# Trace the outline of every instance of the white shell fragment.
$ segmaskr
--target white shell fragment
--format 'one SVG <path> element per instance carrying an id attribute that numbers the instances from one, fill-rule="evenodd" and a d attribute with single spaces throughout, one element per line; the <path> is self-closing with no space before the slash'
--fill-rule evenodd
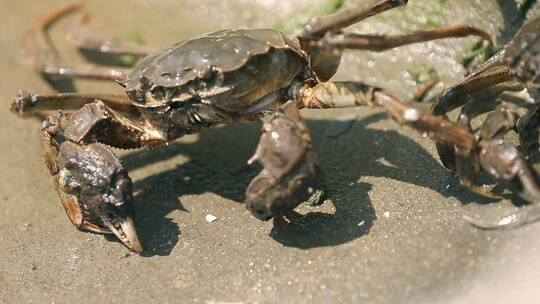
<path id="1" fill-rule="evenodd" d="M 217 217 L 211 214 L 207 214 L 205 217 L 206 221 L 209 222 L 213 222 L 217 220 Z"/>

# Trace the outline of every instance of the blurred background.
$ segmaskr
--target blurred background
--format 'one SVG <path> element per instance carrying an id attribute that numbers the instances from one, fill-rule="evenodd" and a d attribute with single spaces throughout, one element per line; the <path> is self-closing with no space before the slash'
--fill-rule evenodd
<path id="1" fill-rule="evenodd" d="M 33 23 L 46 13 L 72 2 L 57 0 L 0 0 L 3 33 L 0 38 L 0 96 L 4 103 L 0 133 L 2 155 L 0 193 L 0 303 L 65 303 L 74 301 L 124 303 L 329 303 L 538 303 L 540 291 L 536 288 L 540 274 L 538 224 L 507 231 L 480 231 L 462 220 L 462 215 L 493 218 L 513 210 L 523 203 L 511 195 L 503 201 L 488 200 L 462 189 L 454 176 L 445 170 L 436 158 L 434 145 L 411 130 L 399 126 L 378 109 L 303 111 L 324 171 L 329 197 L 322 206 L 297 208 L 302 215 L 287 231 L 274 231 L 271 222 L 259 222 L 243 207 L 244 189 L 260 168 L 246 165 L 259 139 L 259 125 L 241 124 L 210 129 L 151 151 L 118 151 L 134 182 L 136 222 L 145 253 L 141 256 L 132 255 L 113 238 L 77 231 L 65 216 L 39 153 L 39 120 L 18 118 L 6 109 L 19 87 L 33 93 L 52 93 L 56 90 L 85 92 L 123 92 L 119 85 L 94 81 L 48 82 L 32 70 L 29 54 L 24 52 L 23 41 Z M 227 28 L 270 27 L 295 35 L 309 18 L 328 14 L 340 8 L 355 6 L 363 0 L 191 0 L 81 0 L 90 15 L 89 25 L 98 32 L 157 49 L 206 32 Z M 436 77 L 440 80 L 428 97 L 455 83 L 490 54 L 475 38 L 460 38 L 411 45 L 384 52 L 346 52 L 335 80 L 356 80 L 385 88 L 408 101 L 422 84 Z M 472 24 L 492 34 L 499 47 L 508 41 L 526 20 L 540 16 L 540 4 L 529 0 L 410 0 L 408 6 L 389 11 L 346 29 L 351 32 L 397 34 L 460 23 Z M 102 63 L 108 60 L 81 55 L 65 37 L 74 16 L 64 17 L 50 28 L 51 38 L 65 62 L 84 63 L 90 58 Z M 134 64 L 132 57 L 119 60 L 125 67 Z M 206 222 L 205 215 L 216 215 L 217 221 Z"/>

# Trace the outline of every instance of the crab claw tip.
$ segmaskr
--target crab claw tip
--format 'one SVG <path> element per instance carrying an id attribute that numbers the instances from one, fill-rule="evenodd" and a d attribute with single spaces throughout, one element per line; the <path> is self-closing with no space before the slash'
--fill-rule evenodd
<path id="1" fill-rule="evenodd" d="M 112 222 L 108 221 L 105 222 L 106 226 L 122 241 L 122 243 L 132 251 L 138 253 L 143 253 L 143 248 L 139 240 L 132 217 L 127 217 L 127 218 L 120 220 L 118 225 L 115 226 Z"/>

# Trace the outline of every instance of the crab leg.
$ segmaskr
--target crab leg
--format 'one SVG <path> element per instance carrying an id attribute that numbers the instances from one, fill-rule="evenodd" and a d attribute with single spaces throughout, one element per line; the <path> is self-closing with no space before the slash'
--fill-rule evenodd
<path id="1" fill-rule="evenodd" d="M 104 38 L 100 37 L 96 34 L 91 33 L 87 26 L 75 24 L 70 27 L 69 39 L 75 42 L 77 46 L 80 50 L 93 51 L 106 54 L 119 55 L 130 55 L 140 57 L 144 57 L 153 51 L 153 50 L 120 42 L 119 39 L 111 38 Z"/>
<path id="2" fill-rule="evenodd" d="M 540 219 L 540 181 L 535 173 L 533 168 L 529 165 L 521 152 L 506 141 L 502 139 L 503 135 L 515 125 L 515 118 L 510 114 L 508 109 L 501 107 L 489 114 L 480 131 L 480 140 L 479 144 L 480 150 L 479 156 L 481 165 L 488 173 L 504 183 L 513 191 L 532 204 L 494 221 L 484 220 L 477 220 L 467 216 L 463 217 L 472 224 L 480 228 L 491 229 L 496 229 L 514 227 L 520 226 Z"/>
<path id="3" fill-rule="evenodd" d="M 488 115 L 481 128 L 479 133 L 480 159 L 482 166 L 487 172 L 496 178 L 508 184 L 511 189 L 521 197 L 530 202 L 540 202 L 540 183 L 536 180 L 532 171 L 521 152 L 502 138 L 510 130 L 515 128 L 517 116 L 508 105 L 504 104 Z"/>
<path id="4" fill-rule="evenodd" d="M 375 36 L 352 34 L 340 34 L 339 30 L 369 17 L 387 10 L 407 4 L 408 0 L 375 0 L 361 4 L 356 7 L 342 10 L 332 15 L 326 17 L 313 19 L 305 28 L 304 32 L 298 36 L 300 44 L 309 56 L 309 65 L 315 73 L 319 81 L 328 81 L 337 71 L 341 58 L 341 49 L 361 49 L 381 51 L 408 44 L 450 37 L 461 37 L 471 35 L 477 35 L 487 40 L 492 44 L 492 40 L 489 34 L 481 30 L 468 25 L 456 25 L 399 36 Z"/>
<path id="5" fill-rule="evenodd" d="M 332 33 L 369 17 L 393 8 L 407 4 L 407 0 L 372 0 L 363 3 L 353 8 L 345 9 L 341 10 L 334 14 L 324 17 L 312 19 L 310 23 L 306 25 L 303 33 L 298 36 L 302 49 L 308 53 L 310 65 L 320 81 L 328 81 L 337 71 L 341 58 L 341 52 L 328 48 L 322 48 L 318 46 L 318 40 L 324 37 L 326 33 Z"/>
<path id="6" fill-rule="evenodd" d="M 139 57 L 143 57 L 149 54 L 152 50 L 130 43 L 124 42 L 117 38 L 113 37 L 105 37 L 97 33 L 94 29 L 90 28 L 87 24 L 89 17 L 89 15 L 86 10 L 77 17 L 74 23 L 69 26 L 68 33 L 68 39 L 76 43 L 79 49 L 84 50 L 94 51 L 107 54 L 122 55 L 131 55 Z"/>
<path id="7" fill-rule="evenodd" d="M 71 4 L 49 13 L 41 18 L 35 23 L 33 28 L 25 39 L 25 44 L 28 55 L 32 59 L 35 70 L 40 73 L 51 76 L 56 76 L 68 78 L 80 78 L 101 80 L 116 81 L 122 80 L 124 75 L 129 70 L 125 69 L 97 68 L 93 67 L 85 68 L 73 67 L 62 63 L 59 55 L 54 45 L 51 41 L 48 34 L 47 29 L 50 25 L 65 15 L 80 9 L 81 5 Z"/>
<path id="8" fill-rule="evenodd" d="M 384 51 L 393 48 L 409 44 L 429 41 L 446 38 L 461 37 L 472 35 L 480 36 L 492 44 L 493 43 L 490 35 L 484 31 L 469 25 L 462 24 L 415 32 L 410 34 L 394 36 L 351 34 L 334 34 L 317 41 L 317 45 L 321 47 L 328 47 L 342 49 L 358 49 L 376 51 Z"/>
<path id="9" fill-rule="evenodd" d="M 482 188 L 474 185 L 480 174 L 480 163 L 477 149 L 473 150 L 464 149 L 460 147 L 455 147 L 448 143 L 437 142 L 437 148 L 443 164 L 457 173 L 460 183 L 466 188 L 478 194 L 495 199 L 502 199 L 502 197 L 487 191 Z M 464 106 L 459 116 L 458 124 L 466 129 L 472 134 L 471 120 L 476 116 L 494 109 L 497 105 L 495 98 L 499 93 L 499 90 L 491 90 L 487 92 L 489 97 L 481 100 L 485 102 L 470 102 Z M 450 157 L 451 159 L 443 159 L 443 157 Z"/>
<path id="10" fill-rule="evenodd" d="M 472 191 L 485 196 L 492 198 L 500 199 L 501 197 L 474 185 L 480 174 L 480 165 L 477 151 L 463 149 L 452 144 L 438 141 L 437 140 L 436 145 L 439 156 L 443 164 L 450 170 L 456 172 L 462 185 Z M 471 96 L 463 96 L 462 99 L 468 100 L 467 104 L 459 99 L 453 104 L 449 103 L 446 105 L 465 104 L 459 116 L 458 124 L 473 133 L 470 122 L 474 117 L 494 110 L 500 103 L 497 99 L 501 92 L 509 90 L 518 90 L 522 88 L 521 84 L 516 82 L 506 82 L 476 93 Z M 486 139 L 494 138 L 497 128 L 506 127 L 504 133 L 515 126 L 514 118 L 509 116 L 504 119 L 493 120 L 493 118 L 485 121 L 485 126 L 482 132 L 481 138 Z M 510 115 L 510 111 L 506 112 L 500 109 L 494 112 L 487 117 L 496 117 L 494 113 Z M 488 125 L 493 129 L 485 129 Z"/>
<path id="11" fill-rule="evenodd" d="M 523 85 L 515 79 L 510 70 L 507 66 L 501 64 L 501 59 L 504 53 L 500 52 L 486 62 L 473 73 L 459 83 L 444 91 L 432 107 L 432 113 L 446 118 L 446 113 L 469 103 L 475 104 L 475 106 L 465 106 L 460 116 L 460 124 L 467 127 L 470 131 L 469 121 L 475 116 L 489 111 L 494 110 L 497 97 L 504 91 L 518 91 L 523 89 Z M 488 194 L 477 187 L 472 187 L 479 174 L 479 169 L 477 160 L 471 159 L 476 157 L 468 151 L 454 147 L 453 143 L 438 141 L 436 139 L 436 145 L 439 156 L 444 166 L 452 171 L 458 171 L 460 182 L 466 187 L 482 195 Z M 490 193 L 488 197 L 494 197 Z M 461 155 L 456 157 L 456 153 Z"/>
<path id="12" fill-rule="evenodd" d="M 534 204 L 494 221 L 478 220 L 465 216 L 466 220 L 478 227 L 488 229 L 515 227 L 537 220 L 540 216 L 540 209 L 537 205 L 540 201 L 540 182 L 520 151 L 501 138 L 506 133 L 517 125 L 509 105 L 497 106 L 500 102 L 496 98 L 504 91 L 515 91 L 523 89 L 523 84 L 514 81 L 504 69 L 496 68 L 467 79 L 459 85 L 452 88 L 443 93 L 444 101 L 437 104 L 439 111 L 444 112 L 455 108 L 464 104 L 458 123 L 471 131 L 470 122 L 474 117 L 498 108 L 489 114 L 481 127 L 479 136 L 478 151 L 470 151 L 455 147 L 455 166 L 462 184 L 477 193 L 494 197 L 493 194 L 487 193 L 473 185 L 479 174 L 479 164 L 488 173 L 505 184 L 522 198 Z M 518 131 L 534 136 L 538 127 L 535 120 L 536 114 L 533 110 L 526 118 L 520 121 Z M 438 142 L 437 147 L 442 161 L 450 162 L 447 156 L 443 155 L 450 153 L 454 158 L 454 147 L 450 144 Z M 520 133 L 521 143 L 529 143 L 538 139 L 526 137 Z"/>
<path id="13" fill-rule="evenodd" d="M 325 33 L 335 31 L 349 26 L 369 17 L 400 6 L 407 4 L 408 0 L 374 0 L 372 1 L 364 2 L 356 7 L 342 10 L 332 15 L 319 18 L 315 18 L 306 26 L 305 30 L 300 37 L 302 39 L 318 39 L 315 37 L 322 37 Z"/>
<path id="14" fill-rule="evenodd" d="M 86 68 L 71 67 L 66 65 L 49 62 L 45 61 L 46 62 L 37 62 L 34 66 L 37 72 L 50 76 L 53 76 L 65 78 L 75 78 L 99 80 L 110 81 L 120 81 L 124 79 L 124 75 L 129 71 L 128 69 L 110 68 L 96 68 L 92 67 Z"/>
<path id="15" fill-rule="evenodd" d="M 309 108 L 332 108 L 366 106 L 373 106 L 382 107 L 393 119 L 402 124 L 410 126 L 423 134 L 444 142 L 448 142 L 465 149 L 474 149 L 476 146 L 475 138 L 466 129 L 439 116 L 435 116 L 429 113 L 421 111 L 409 103 L 401 101 L 383 91 L 382 89 L 370 86 L 357 82 L 328 82 L 321 83 L 312 88 L 306 88 L 300 91 L 299 103 L 304 107 Z"/>
<path id="16" fill-rule="evenodd" d="M 498 134 L 503 134 L 515 125 L 508 116 L 501 119 L 500 115 L 509 115 L 504 110 L 500 110 L 497 115 L 493 114 L 493 118 L 496 122 L 486 124 L 486 128 L 480 132 L 488 139 L 482 140 L 480 148 L 484 150 L 485 155 L 480 154 L 480 159 L 476 158 L 478 146 L 474 135 L 468 130 L 470 118 L 476 113 L 464 112 L 458 125 L 440 116 L 436 116 L 428 112 L 423 112 L 415 108 L 412 104 L 401 101 L 379 89 L 356 82 L 330 82 L 319 84 L 312 88 L 305 88 L 300 93 L 300 105 L 309 108 L 332 108 L 362 106 L 376 106 L 384 108 L 389 115 L 398 122 L 413 128 L 425 135 L 456 149 L 456 164 L 460 180 L 464 186 L 480 194 L 494 198 L 500 197 L 483 190 L 473 184 L 479 173 L 479 162 L 489 172 L 498 178 L 502 175 L 501 170 L 510 170 L 515 165 L 501 166 L 496 163 L 507 161 L 505 164 L 514 160 L 504 160 L 502 156 L 498 158 L 496 153 L 498 141 L 490 140 Z M 519 175 L 520 185 L 526 188 L 519 194 L 526 199 L 532 197 L 536 200 L 540 199 L 540 190 L 537 197 L 537 185 L 523 166 L 524 161 L 518 161 L 518 167 L 524 175 Z M 509 155 L 511 151 L 505 146 Z"/>
<path id="17" fill-rule="evenodd" d="M 444 91 L 439 98 L 433 105 L 432 110 L 435 115 L 443 115 L 461 106 L 465 105 L 472 96 L 479 94 L 487 90 L 495 90 L 499 93 L 506 91 L 518 91 L 524 88 L 523 84 L 516 80 L 507 66 L 496 66 L 481 73 L 475 73 L 472 77 L 468 77 L 459 83 Z"/>
<path id="18" fill-rule="evenodd" d="M 121 112 L 130 113 L 137 111 L 135 106 L 129 101 L 128 97 L 122 94 L 92 94 L 70 93 L 44 94 L 30 94 L 23 90 L 19 90 L 18 94 L 11 100 L 10 110 L 13 112 L 22 116 L 42 111 L 48 111 L 60 109 L 65 110 L 75 110 L 79 109 L 84 105 L 100 100 L 113 109 Z"/>

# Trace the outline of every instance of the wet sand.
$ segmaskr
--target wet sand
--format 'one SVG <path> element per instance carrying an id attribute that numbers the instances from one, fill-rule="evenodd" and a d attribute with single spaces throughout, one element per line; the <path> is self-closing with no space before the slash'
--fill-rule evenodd
<path id="1" fill-rule="evenodd" d="M 240 124 L 210 129 L 151 151 L 119 151 L 134 181 L 136 222 L 145 253 L 140 256 L 133 255 L 112 237 L 77 231 L 67 219 L 39 154 L 39 121 L 19 118 L 7 111 L 8 101 L 20 87 L 32 92 L 51 93 L 55 90 L 29 67 L 21 55 L 21 39 L 28 28 L 40 15 L 67 2 L 58 0 L 1 2 L 0 64 L 3 74 L 0 84 L 0 100 L 4 100 L 4 111 L 0 111 L 2 152 L 0 194 L 0 303 L 68 303 L 76 301 L 122 303 L 533 303 L 539 301 L 538 279 L 540 275 L 538 223 L 507 231 L 481 231 L 464 222 L 462 215 L 493 217 L 515 210 L 519 200 L 512 196 L 502 201 L 489 200 L 464 190 L 436 158 L 434 145 L 410 129 L 402 128 L 377 109 L 303 111 L 324 171 L 329 194 L 326 202 L 318 207 L 301 206 L 296 210 L 302 214 L 286 231 L 274 231 L 271 222 L 262 222 L 250 215 L 243 205 L 244 190 L 259 168 L 245 164 L 255 149 L 260 131 L 257 124 Z M 323 1 L 172 1 L 128 0 L 123 8 L 119 2 L 99 0 L 84 2 L 92 15 L 92 25 L 124 38 L 136 33 L 149 45 L 160 47 L 201 33 L 228 27 L 273 26 L 284 18 Z M 472 39 L 452 39 L 378 53 L 353 52 L 345 54 L 343 65 L 335 79 L 353 79 L 384 87 L 404 99 L 410 99 L 418 87 L 411 71 L 421 66 L 433 67 L 443 81 L 436 91 L 459 80 L 464 72 L 457 59 Z M 507 3 L 504 15 L 495 1 L 450 1 L 434 6 L 411 0 L 410 8 L 399 9 L 352 28 L 366 32 L 402 33 L 428 14 L 442 24 L 469 23 L 485 29 L 503 43 L 511 33 L 516 11 Z M 84 61 L 63 38 L 63 29 L 71 20 L 67 17 L 52 28 L 52 36 L 67 61 Z M 79 92 L 122 92 L 118 85 L 87 81 L 74 82 Z M 332 137 L 352 115 L 358 119 L 344 135 Z M 529 14 L 540 16 L 540 8 L 537 4 Z M 205 220 L 207 213 L 218 217 L 213 223 Z"/>

